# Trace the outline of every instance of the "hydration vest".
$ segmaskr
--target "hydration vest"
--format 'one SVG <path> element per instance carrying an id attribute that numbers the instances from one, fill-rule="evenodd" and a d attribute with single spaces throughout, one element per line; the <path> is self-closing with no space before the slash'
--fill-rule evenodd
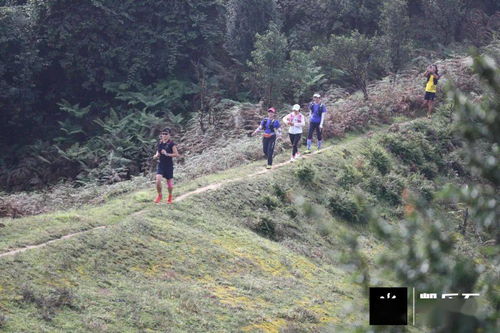
<path id="1" fill-rule="evenodd" d="M 264 118 L 261 124 L 263 130 L 265 130 L 267 128 L 272 132 L 274 132 L 275 127 L 274 126 L 276 120 L 268 119 L 270 118 Z M 269 125 L 269 127 L 267 127 L 268 120 L 270 120 Z"/>
<path id="2" fill-rule="evenodd" d="M 293 121 L 294 117 L 295 117 L 294 113 L 292 113 L 288 116 L 290 117 L 289 120 L 289 121 Z M 298 121 L 301 122 L 302 122 L 302 115 L 303 114 L 299 113 L 297 119 L 298 117 Z"/>
<path id="3" fill-rule="evenodd" d="M 318 115 L 321 117 L 322 113 L 325 112 L 325 107 L 321 102 L 318 107 L 317 112 L 321 114 Z M 309 107 L 309 108 L 311 112 L 311 119 L 314 115 L 314 111 L 313 109 L 314 103 L 311 103 Z"/>

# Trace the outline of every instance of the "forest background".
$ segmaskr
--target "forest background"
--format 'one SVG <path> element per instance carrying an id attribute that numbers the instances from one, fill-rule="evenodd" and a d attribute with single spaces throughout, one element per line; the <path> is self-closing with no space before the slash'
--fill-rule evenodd
<path id="1" fill-rule="evenodd" d="M 424 67 L 433 60 L 472 46 L 480 47 L 497 39 L 500 25 L 500 4 L 494 0 L 392 0 L 388 1 L 364 0 L 205 0 L 139 1 L 127 0 L 0 0 L 0 187 L 5 191 L 39 189 L 63 180 L 80 182 L 113 183 L 146 172 L 158 130 L 167 125 L 174 129 L 178 138 L 193 121 L 204 131 L 209 127 L 224 128 L 221 115 L 234 104 L 243 102 L 260 103 L 261 107 L 308 102 L 313 91 L 325 91 L 332 86 L 352 91 L 359 90 L 368 98 L 367 85 L 370 80 L 397 73 L 408 66 Z"/>

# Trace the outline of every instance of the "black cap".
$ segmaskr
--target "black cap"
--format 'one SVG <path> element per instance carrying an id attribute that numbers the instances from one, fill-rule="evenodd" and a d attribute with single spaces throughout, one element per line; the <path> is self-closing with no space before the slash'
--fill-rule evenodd
<path id="1" fill-rule="evenodd" d="M 171 129 L 169 128 L 165 128 L 160 132 L 164 133 L 168 133 L 171 134 Z"/>

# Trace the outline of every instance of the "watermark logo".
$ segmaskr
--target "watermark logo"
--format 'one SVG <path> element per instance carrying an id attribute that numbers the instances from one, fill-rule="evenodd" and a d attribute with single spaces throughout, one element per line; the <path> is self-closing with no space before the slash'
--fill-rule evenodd
<path id="1" fill-rule="evenodd" d="M 408 323 L 407 309 L 408 305 L 408 296 L 407 287 L 384 288 L 382 287 L 374 287 L 370 289 L 369 320 L 371 325 L 407 325 Z"/>
<path id="2" fill-rule="evenodd" d="M 408 325 L 408 287 L 370 287 L 369 296 L 369 321 L 370 325 Z M 454 292 L 442 293 L 428 292 L 416 293 L 413 287 L 411 294 L 412 300 L 411 313 L 412 325 L 415 325 L 415 320 L 416 316 L 415 309 L 415 300 L 417 297 L 424 302 L 435 300 L 437 305 L 446 303 L 453 304 L 453 300 L 470 300 L 481 295 L 478 293 L 462 293 Z"/>

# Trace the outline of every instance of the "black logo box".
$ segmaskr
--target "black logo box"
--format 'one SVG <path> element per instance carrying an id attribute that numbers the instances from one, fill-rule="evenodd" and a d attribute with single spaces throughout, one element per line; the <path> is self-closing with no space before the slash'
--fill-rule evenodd
<path id="1" fill-rule="evenodd" d="M 386 287 L 371 287 L 369 294 L 369 325 L 408 325 L 408 319 L 407 310 L 408 306 L 408 294 L 407 287 L 396 287 L 392 288 Z"/>

